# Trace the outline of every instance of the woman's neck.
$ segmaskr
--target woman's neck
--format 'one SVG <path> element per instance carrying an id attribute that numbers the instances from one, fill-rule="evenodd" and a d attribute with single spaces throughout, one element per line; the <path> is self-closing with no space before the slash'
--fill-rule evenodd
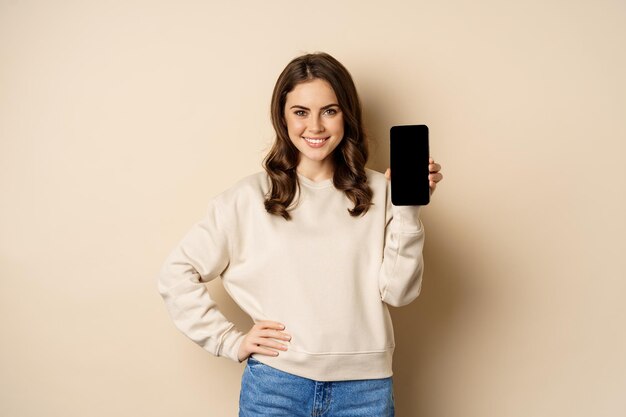
<path id="1" fill-rule="evenodd" d="M 297 167 L 296 171 L 300 174 L 309 179 L 315 182 L 318 182 L 333 178 L 334 171 L 332 166 L 319 166 L 315 167 L 309 166 L 304 166 L 301 164 Z"/>

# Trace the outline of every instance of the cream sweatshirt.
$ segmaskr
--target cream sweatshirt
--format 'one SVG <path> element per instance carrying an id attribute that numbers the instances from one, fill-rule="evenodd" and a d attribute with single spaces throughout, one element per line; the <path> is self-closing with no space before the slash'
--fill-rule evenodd
<path id="1" fill-rule="evenodd" d="M 352 217 L 346 210 L 354 205 L 329 179 L 316 182 L 298 173 L 300 188 L 290 210 L 292 221 L 267 213 L 264 207 L 264 199 L 269 190 L 269 178 L 264 170 L 244 177 L 233 186 L 210 199 L 204 217 L 194 224 L 166 259 L 158 275 L 158 290 L 176 327 L 189 338 L 212 354 L 239 362 L 237 355 L 245 334 L 223 315 L 204 284 L 220 276 L 229 296 L 255 321 L 268 320 L 281 322 L 292 337 L 290 341 L 275 339 L 289 347 L 274 357 L 257 353 L 251 354 L 255 359 L 285 372 L 320 381 L 384 378 L 392 375 L 392 360 L 395 344 L 392 322 L 387 305 L 399 307 L 410 303 L 419 295 L 422 283 L 424 230 L 419 217 L 420 206 L 396 206 L 391 204 L 390 183 L 382 173 L 366 168 L 369 184 L 373 191 L 373 204 L 364 216 Z"/>

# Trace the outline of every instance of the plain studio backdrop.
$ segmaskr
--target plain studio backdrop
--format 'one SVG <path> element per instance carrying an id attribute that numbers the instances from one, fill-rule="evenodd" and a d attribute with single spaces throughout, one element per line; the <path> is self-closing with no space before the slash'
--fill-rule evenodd
<path id="1" fill-rule="evenodd" d="M 427 234 L 423 294 L 409 306 L 391 309 L 395 332 L 394 380 L 397 415 L 423 417 L 620 417 L 626 415 L 626 270 L 624 237 L 626 233 L 626 4 L 621 0 L 441 1 L 329 1 L 325 2 L 261 1 L 0 1 L 0 334 L 0 415 L 8 417 L 193 416 L 229 417 L 237 414 L 242 364 L 210 355 L 173 327 L 157 289 L 156 275 L 167 254 L 205 211 L 209 199 L 258 169 L 274 137 L 269 114 L 270 95 L 279 73 L 291 59 L 306 52 L 327 51 L 349 68 L 359 91 L 372 150 L 368 166 L 383 173 L 388 166 L 389 128 L 396 124 L 428 124 L 431 136 L 431 155 L 442 164 L 444 178 L 422 215 Z M 252 324 L 216 279 L 207 285 L 226 316 L 247 332 Z M 319 247 L 311 256 L 325 256 Z"/>

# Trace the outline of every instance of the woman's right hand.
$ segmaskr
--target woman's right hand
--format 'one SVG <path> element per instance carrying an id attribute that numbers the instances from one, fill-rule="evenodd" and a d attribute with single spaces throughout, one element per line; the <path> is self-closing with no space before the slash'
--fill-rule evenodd
<path id="1" fill-rule="evenodd" d="M 281 350 L 287 350 L 287 345 L 271 339 L 291 340 L 291 334 L 280 330 L 285 329 L 283 324 L 273 321 L 264 320 L 254 324 L 250 331 L 245 335 L 238 352 L 238 358 L 240 362 L 246 359 L 253 353 L 258 353 L 269 356 L 277 356 L 279 352 L 265 347 L 272 347 Z"/>

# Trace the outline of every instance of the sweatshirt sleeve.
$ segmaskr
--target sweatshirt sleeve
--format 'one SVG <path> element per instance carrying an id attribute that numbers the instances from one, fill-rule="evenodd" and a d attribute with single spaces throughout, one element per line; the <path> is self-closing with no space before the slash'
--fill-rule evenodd
<path id="1" fill-rule="evenodd" d="M 422 253 L 425 235 L 423 225 L 419 217 L 421 206 L 394 206 L 388 198 L 387 207 L 388 216 L 385 228 L 385 238 L 383 259 L 379 275 L 379 288 L 382 301 L 392 306 L 397 307 L 407 305 L 417 298 L 421 290 L 423 270 L 423 257 Z"/>
<path id="2" fill-rule="evenodd" d="M 237 329 L 220 311 L 204 284 L 219 276 L 228 267 L 230 256 L 230 245 L 224 219 L 214 197 L 209 204 L 204 218 L 195 224 L 191 228 L 166 259 L 160 270 L 158 277 L 158 290 L 165 302 L 167 310 L 176 327 L 193 341 L 215 356 L 226 357 L 239 363 L 238 351 L 245 334 Z"/>

